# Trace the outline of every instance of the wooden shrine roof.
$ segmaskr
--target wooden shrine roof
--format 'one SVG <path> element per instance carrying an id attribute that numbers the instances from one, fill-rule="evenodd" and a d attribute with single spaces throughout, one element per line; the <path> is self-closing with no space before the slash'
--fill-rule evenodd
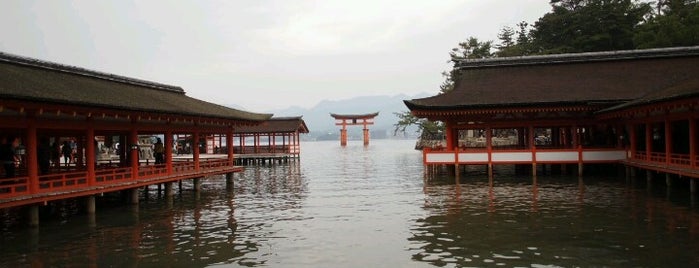
<path id="1" fill-rule="evenodd" d="M 617 111 L 639 106 L 648 105 L 661 102 L 688 98 L 699 97 L 699 77 L 694 79 L 688 80 L 661 90 L 651 92 L 648 94 L 635 100 L 618 105 L 599 111 L 599 113 L 603 113 Z"/>
<path id="2" fill-rule="evenodd" d="M 459 110 L 522 107 L 585 105 L 600 105 L 608 107 L 636 100 L 653 92 L 674 87 L 694 78 L 699 71 L 699 47 L 672 48 L 607 52 L 584 53 L 472 60 L 457 60 L 455 66 L 461 73 L 453 91 L 431 97 L 404 101 L 408 109 L 421 111 L 440 110 Z"/>
<path id="3" fill-rule="evenodd" d="M 242 133 L 242 134 L 255 133 L 292 133 L 298 131 L 301 133 L 309 133 L 309 130 L 301 116 L 295 117 L 274 117 L 259 124 L 251 126 L 245 126 L 237 127 L 234 132 L 237 134 Z"/>
<path id="4" fill-rule="evenodd" d="M 185 95 L 185 91 L 180 87 L 116 75 L 13 55 L 0 52 L 0 98 L 7 100 L 15 100 L 85 107 L 104 108 L 131 111 L 225 119 L 252 121 L 261 121 L 269 119 L 272 115 L 248 112 L 226 107 L 190 97 Z"/>
<path id="5" fill-rule="evenodd" d="M 330 113 L 331 116 L 336 119 L 361 119 L 372 118 L 376 117 L 379 113 L 380 112 L 374 112 L 376 113 L 360 114 L 338 114 Z"/>

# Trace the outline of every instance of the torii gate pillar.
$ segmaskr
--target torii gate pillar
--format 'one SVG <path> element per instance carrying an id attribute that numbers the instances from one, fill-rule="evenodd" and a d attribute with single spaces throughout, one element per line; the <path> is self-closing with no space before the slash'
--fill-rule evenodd
<path id="1" fill-rule="evenodd" d="M 347 145 L 347 131 L 346 127 L 349 125 L 363 125 L 363 142 L 364 146 L 368 146 L 370 137 L 369 133 L 368 125 L 373 125 L 373 120 L 378 114 L 378 112 L 370 114 L 350 115 L 343 115 L 335 114 L 331 113 L 331 116 L 335 118 L 336 122 L 336 125 L 341 126 L 340 133 L 340 145 L 343 147 Z"/>

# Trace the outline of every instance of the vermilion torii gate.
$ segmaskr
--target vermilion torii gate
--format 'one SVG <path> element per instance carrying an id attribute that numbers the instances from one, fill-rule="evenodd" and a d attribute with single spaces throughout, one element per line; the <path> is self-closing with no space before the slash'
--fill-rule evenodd
<path id="1" fill-rule="evenodd" d="M 349 115 L 343 114 L 330 114 L 336 121 L 335 125 L 342 126 L 340 134 L 340 138 L 341 146 L 347 146 L 347 133 L 346 126 L 351 125 L 363 125 L 363 143 L 366 147 L 369 143 L 369 130 L 366 125 L 373 125 L 373 119 L 378 115 L 378 111 L 374 113 L 368 114 Z"/>

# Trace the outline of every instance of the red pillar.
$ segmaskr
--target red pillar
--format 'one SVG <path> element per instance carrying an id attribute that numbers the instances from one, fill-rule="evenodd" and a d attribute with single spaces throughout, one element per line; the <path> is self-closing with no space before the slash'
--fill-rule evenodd
<path id="1" fill-rule="evenodd" d="M 132 180 L 136 180 L 138 178 L 139 164 L 139 157 L 138 136 L 137 131 L 134 125 L 136 120 L 134 120 L 131 127 L 128 140 L 128 144 L 124 146 L 124 149 L 128 149 L 130 154 L 131 165 L 132 171 Z"/>
<path id="2" fill-rule="evenodd" d="M 172 166 L 173 160 L 172 162 L 173 146 L 173 135 L 171 130 L 166 130 L 164 136 L 164 159 L 166 166 L 166 170 L 167 174 L 172 174 L 173 169 Z"/>
<path id="3" fill-rule="evenodd" d="M 347 144 L 347 136 L 346 123 L 345 119 L 342 119 L 342 128 L 340 134 L 340 140 L 341 146 L 346 146 Z"/>
<path id="4" fill-rule="evenodd" d="M 96 144 L 94 126 L 92 121 L 92 117 L 87 117 L 87 130 L 85 135 L 86 137 L 86 144 L 85 144 L 87 172 L 87 182 L 90 187 L 96 184 L 95 167 L 97 162 L 96 155 L 96 151 L 95 142 Z"/>
<path id="5" fill-rule="evenodd" d="M 272 146 L 272 153 L 276 153 L 276 134 L 274 133 L 273 132 L 271 136 L 272 140 L 271 142 Z"/>
<path id="6" fill-rule="evenodd" d="M 367 128 L 367 124 L 366 119 L 363 119 L 363 142 L 364 146 L 368 146 L 369 144 L 369 129 Z"/>
<path id="7" fill-rule="evenodd" d="M 194 167 L 196 171 L 200 171 L 200 162 L 199 155 L 200 151 L 199 147 L 200 143 L 200 138 L 199 133 L 200 132 L 196 131 L 193 134 L 193 139 L 192 143 Z"/>
<path id="8" fill-rule="evenodd" d="M 34 112 L 27 112 L 27 122 L 26 145 L 26 149 L 28 177 L 29 192 L 34 193 L 38 192 L 39 188 L 38 168 L 37 145 L 38 145 L 37 136 L 37 131 L 36 120 Z"/>
<path id="9" fill-rule="evenodd" d="M 233 127 L 229 127 L 226 134 L 226 143 L 228 158 L 228 162 L 230 166 L 234 166 L 234 159 L 233 140 Z"/>
<path id="10" fill-rule="evenodd" d="M 455 146 L 454 147 L 455 142 L 454 137 L 454 130 L 451 122 L 445 122 L 445 133 L 446 145 L 445 145 L 447 150 L 453 150 Z"/>

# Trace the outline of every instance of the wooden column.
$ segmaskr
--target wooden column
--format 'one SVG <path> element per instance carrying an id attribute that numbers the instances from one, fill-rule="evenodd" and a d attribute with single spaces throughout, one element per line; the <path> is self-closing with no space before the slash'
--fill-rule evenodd
<path id="1" fill-rule="evenodd" d="M 652 145 L 653 132 L 652 134 L 652 125 L 650 122 L 646 122 L 646 127 L 645 129 L 646 133 L 645 137 L 646 151 L 646 161 L 650 161 L 651 159 Z"/>
<path id="2" fill-rule="evenodd" d="M 342 119 L 342 128 L 340 131 L 340 142 L 341 146 L 346 146 L 347 144 L 347 135 L 346 124 L 346 120 L 344 119 Z"/>
<path id="3" fill-rule="evenodd" d="M 369 144 L 369 130 L 367 127 L 367 123 L 366 119 L 363 119 L 363 142 L 364 146 L 370 145 Z"/>
<path id="4" fill-rule="evenodd" d="M 138 138 L 138 134 L 136 129 L 134 125 L 136 120 L 133 120 L 128 139 L 128 144 L 125 143 L 124 150 L 129 150 L 130 164 L 132 169 L 131 173 L 132 177 L 131 179 L 134 180 L 138 179 L 139 165 L 139 157 Z"/>
<path id="5" fill-rule="evenodd" d="M 199 171 L 200 169 L 199 152 L 200 154 L 199 144 L 200 140 L 200 135 L 199 131 L 194 131 L 193 136 L 192 148 L 195 171 Z"/>
<path id="6" fill-rule="evenodd" d="M 532 154 L 532 176 L 535 177 L 537 176 L 536 157 L 536 149 L 535 136 L 534 129 L 533 125 L 529 125 L 531 126 L 528 126 L 528 141 L 530 145 L 530 149 Z"/>
<path id="7" fill-rule="evenodd" d="M 173 170 L 173 160 L 172 162 L 173 146 L 174 142 L 173 141 L 173 135 L 171 130 L 166 130 L 164 136 L 164 159 L 166 167 L 166 171 L 168 175 L 172 174 Z"/>
<path id="8" fill-rule="evenodd" d="M 86 121 L 87 127 L 86 134 L 85 132 L 86 140 L 85 148 L 87 171 L 87 182 L 90 187 L 96 184 L 96 180 L 95 169 L 97 163 L 96 154 L 97 150 L 95 144 L 97 142 L 95 139 L 95 132 L 92 117 L 88 117 Z"/>
<path id="9" fill-rule="evenodd" d="M 665 119 L 665 136 L 665 156 L 666 164 L 669 165 L 671 164 L 672 144 L 673 141 L 672 136 L 671 122 L 669 119 Z"/>
<path id="10" fill-rule="evenodd" d="M 227 157 L 229 166 L 233 166 L 234 164 L 233 135 L 233 128 L 234 127 L 230 126 L 227 130 L 226 137 L 227 153 Z"/>
<path id="11" fill-rule="evenodd" d="M 25 151 L 27 162 L 29 192 L 34 193 L 38 192 L 39 188 L 39 177 L 38 171 L 39 167 L 38 165 L 37 148 L 38 144 L 37 133 L 37 126 L 35 114 L 33 111 L 28 111 L 26 116 L 27 120 L 26 147 L 26 151 Z"/>
<path id="12" fill-rule="evenodd" d="M 446 141 L 445 148 L 448 150 L 453 150 L 455 146 L 453 125 L 451 122 L 447 121 L 446 123 L 445 121 L 445 137 Z"/>
<path id="13" fill-rule="evenodd" d="M 637 149 L 637 138 L 638 140 L 637 134 L 637 130 L 636 125 L 632 124 L 630 124 L 629 130 L 629 138 L 631 159 L 633 159 L 636 157 Z"/>
<path id="14" fill-rule="evenodd" d="M 485 130 L 486 138 L 486 145 L 488 157 L 488 178 L 492 178 L 493 174 L 493 170 L 492 155 L 493 152 L 492 147 L 492 131 L 491 127 L 487 126 Z M 458 141 L 457 144 L 458 146 Z"/>
<path id="15" fill-rule="evenodd" d="M 695 118 L 691 117 L 689 119 L 689 133 L 690 139 L 689 143 L 690 151 L 689 150 L 690 158 L 690 164 L 692 168 L 696 168 L 697 142 L 697 122 Z M 690 180 L 693 181 L 695 180 Z"/>

